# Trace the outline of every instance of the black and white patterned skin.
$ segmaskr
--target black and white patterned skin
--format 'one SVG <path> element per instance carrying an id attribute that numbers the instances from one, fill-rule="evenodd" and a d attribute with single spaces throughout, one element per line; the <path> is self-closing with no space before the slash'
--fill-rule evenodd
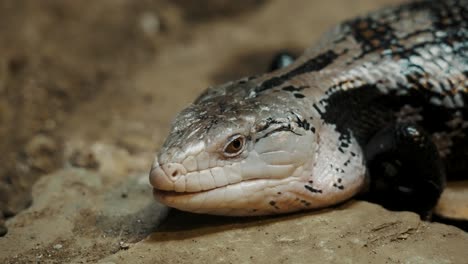
<path id="1" fill-rule="evenodd" d="M 432 197 L 428 203 L 431 207 L 443 189 L 445 173 L 449 177 L 458 177 L 467 172 L 468 142 L 465 135 L 468 131 L 467 89 L 468 57 L 467 0 L 448 0 L 444 1 L 417 1 L 395 7 L 391 7 L 341 23 L 326 34 L 291 65 L 260 76 L 250 77 L 207 89 L 197 100 L 176 117 L 172 129 L 154 162 L 150 175 L 156 199 L 170 206 L 192 212 L 228 215 L 259 215 L 283 213 L 333 205 L 353 197 L 365 189 L 397 196 L 397 200 L 414 199 L 426 193 Z M 430 191 L 419 186 L 419 182 L 435 188 Z M 422 164 L 433 164 L 431 173 Z M 368 183 L 377 182 L 386 186 L 373 185 Z M 420 168 L 424 172 L 415 177 Z"/>

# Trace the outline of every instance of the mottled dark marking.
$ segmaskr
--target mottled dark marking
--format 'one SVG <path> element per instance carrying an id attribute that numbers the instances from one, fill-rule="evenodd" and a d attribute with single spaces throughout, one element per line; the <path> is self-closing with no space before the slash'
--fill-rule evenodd
<path id="1" fill-rule="evenodd" d="M 398 44 L 398 39 L 395 35 L 394 30 L 390 25 L 390 24 L 383 21 L 376 20 L 370 17 L 364 17 L 355 19 L 346 23 L 346 25 L 350 27 L 351 33 L 358 43 L 360 43 L 362 52 L 357 57 L 356 55 L 355 59 L 363 58 L 362 57 L 377 50 L 387 49 L 391 46 L 399 47 L 402 46 Z"/>
<path id="2" fill-rule="evenodd" d="M 322 193 L 322 190 L 316 189 L 311 186 L 307 185 L 304 185 L 305 188 L 309 191 L 313 193 Z"/>
<path id="3" fill-rule="evenodd" d="M 348 130 L 346 133 L 344 133 L 340 134 L 339 138 L 337 139 L 340 141 L 342 141 L 350 143 L 351 141 L 351 136 Z"/>
<path id="4" fill-rule="evenodd" d="M 250 81 L 258 77 L 256 76 L 248 76 L 250 77 L 246 77 L 238 81 L 238 84 L 245 84 Z"/>
<path id="5" fill-rule="evenodd" d="M 295 123 L 299 126 L 297 127 L 303 128 L 305 130 L 309 130 L 310 126 L 311 126 L 309 122 L 305 119 L 301 120 L 300 118 L 297 114 L 293 113 L 296 117 Z"/>
<path id="6" fill-rule="evenodd" d="M 324 68 L 332 63 L 336 59 L 340 56 L 333 51 L 329 50 L 307 61 L 303 64 L 294 69 L 289 72 L 282 75 L 278 77 L 274 77 L 270 79 L 263 82 L 260 86 L 256 87 L 255 92 L 258 93 L 268 90 L 283 84 L 284 83 L 294 77 L 303 74 L 322 70 Z"/>
<path id="7" fill-rule="evenodd" d="M 298 92 L 303 90 L 307 88 L 311 88 L 308 86 L 300 86 L 298 87 L 291 85 L 287 86 L 286 86 L 282 88 L 282 90 L 290 92 Z"/>
<path id="8" fill-rule="evenodd" d="M 351 133 L 361 146 L 367 142 L 367 140 L 389 121 L 394 119 L 393 113 L 385 108 L 384 96 L 376 86 L 366 84 L 350 90 L 339 90 L 328 97 L 326 100 L 325 112 L 320 115 L 326 123 L 335 125 L 342 141 L 350 141 Z M 343 146 L 339 146 L 339 151 L 345 153 L 346 144 Z"/>
<path id="9" fill-rule="evenodd" d="M 274 201 L 270 201 L 269 204 L 273 207 L 278 210 L 279 209 L 280 209 L 276 204 L 276 202 Z"/>
<path id="10" fill-rule="evenodd" d="M 305 97 L 305 95 L 297 93 L 292 94 L 294 95 L 294 97 L 301 99 Z"/>
<path id="11" fill-rule="evenodd" d="M 211 119 L 208 125 L 206 127 L 205 125 L 205 130 L 208 131 L 215 125 L 217 125 L 219 121 L 218 119 Z"/>
<path id="12" fill-rule="evenodd" d="M 260 93 L 264 91 L 268 90 L 283 84 L 283 83 L 287 81 L 287 79 L 279 77 L 274 77 L 270 79 L 262 83 L 263 84 L 259 86 L 255 89 L 256 93 Z"/>
<path id="13" fill-rule="evenodd" d="M 318 115 L 323 115 L 323 113 L 320 109 L 316 104 L 313 104 L 313 108 L 320 114 Z"/>
<path id="14" fill-rule="evenodd" d="M 345 189 L 344 188 L 344 186 L 343 185 L 339 185 L 335 183 L 334 182 L 333 187 L 340 189 L 341 190 Z"/>
<path id="15" fill-rule="evenodd" d="M 284 125 L 267 133 L 261 137 L 256 139 L 256 142 L 273 134 L 276 133 L 284 131 L 290 132 L 296 135 L 301 136 L 303 136 L 302 135 L 294 131 L 293 130 L 290 124 L 286 124 L 288 125 Z"/>
<path id="16" fill-rule="evenodd" d="M 428 5 L 429 9 L 435 18 L 433 23 L 433 27 L 437 30 L 442 30 L 448 33 L 447 38 L 444 39 L 447 43 L 449 39 L 458 39 L 461 37 L 460 30 L 456 29 L 466 29 L 468 19 L 467 14 L 468 10 L 467 9 L 466 1 L 432 1 L 430 5 Z"/>
<path id="17" fill-rule="evenodd" d="M 282 122 L 280 122 L 276 120 L 275 120 L 270 117 L 271 118 L 266 119 L 266 121 L 265 125 L 264 125 L 257 130 L 257 132 L 259 132 L 263 131 L 267 129 L 273 124 L 282 124 Z"/>

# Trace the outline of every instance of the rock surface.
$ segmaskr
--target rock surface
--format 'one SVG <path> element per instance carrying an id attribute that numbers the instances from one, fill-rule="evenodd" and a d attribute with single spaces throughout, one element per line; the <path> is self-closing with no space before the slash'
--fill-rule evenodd
<path id="1" fill-rule="evenodd" d="M 456 220 L 468 220 L 468 181 L 457 181 L 453 182 L 448 182 L 447 187 L 442 194 L 440 201 L 435 209 L 438 214 L 442 216 Z"/>
<path id="2" fill-rule="evenodd" d="M 33 205 L 6 223 L 10 231 L 0 241 L 0 263 L 25 263 L 37 261 L 41 263 L 81 263 L 86 262 L 117 263 L 243 263 L 251 262 L 260 263 L 374 263 L 378 262 L 399 263 L 462 263 L 468 259 L 468 233 L 454 227 L 435 223 L 421 222 L 416 214 L 405 212 L 390 212 L 378 206 L 364 202 L 351 201 L 336 208 L 277 217 L 259 218 L 233 218 L 198 215 L 174 211 L 168 212 L 167 208 L 153 201 L 146 174 L 133 174 L 129 176 L 109 175 L 84 169 L 66 169 L 42 178 L 33 188 Z"/>
<path id="3" fill-rule="evenodd" d="M 453 227 L 437 224 L 420 223 L 419 217 L 411 213 L 393 213 L 366 202 L 350 202 L 340 207 L 331 210 L 280 217 L 267 220 L 256 220 L 246 223 L 231 223 L 223 225 L 192 230 L 162 231 L 154 233 L 148 238 L 136 244 L 127 251 L 118 253 L 104 260 L 117 263 L 129 263 L 136 260 L 141 263 L 321 263 L 465 263 L 468 257 L 466 250 L 468 243 L 468 235 Z"/>

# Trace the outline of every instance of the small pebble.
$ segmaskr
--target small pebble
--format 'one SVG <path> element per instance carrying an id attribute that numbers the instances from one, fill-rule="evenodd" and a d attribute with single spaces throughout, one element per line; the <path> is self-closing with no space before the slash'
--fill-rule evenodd
<path id="1" fill-rule="evenodd" d="M 409 236 L 409 234 L 405 233 L 406 234 L 402 234 L 398 236 L 398 239 L 403 240 L 407 239 Z"/>
<path id="2" fill-rule="evenodd" d="M 120 249 L 126 250 L 130 247 L 129 244 L 122 241 L 120 241 L 119 246 L 120 244 Z"/>
<path id="3" fill-rule="evenodd" d="M 159 32 L 160 28 L 160 21 L 157 15 L 153 13 L 149 12 L 142 14 L 140 21 L 142 31 L 149 36 L 153 36 Z"/>
<path id="4" fill-rule="evenodd" d="M 57 244 L 52 247 L 56 250 L 57 250 L 61 249 L 63 246 L 61 244 Z"/>

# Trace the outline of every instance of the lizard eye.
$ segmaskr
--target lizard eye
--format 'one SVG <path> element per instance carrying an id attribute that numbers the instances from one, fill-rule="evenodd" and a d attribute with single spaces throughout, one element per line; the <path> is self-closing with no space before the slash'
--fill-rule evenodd
<path id="1" fill-rule="evenodd" d="M 245 137 L 242 135 L 234 135 L 229 138 L 224 148 L 224 156 L 229 157 L 234 157 L 242 153 L 243 150 L 245 145 Z"/>

